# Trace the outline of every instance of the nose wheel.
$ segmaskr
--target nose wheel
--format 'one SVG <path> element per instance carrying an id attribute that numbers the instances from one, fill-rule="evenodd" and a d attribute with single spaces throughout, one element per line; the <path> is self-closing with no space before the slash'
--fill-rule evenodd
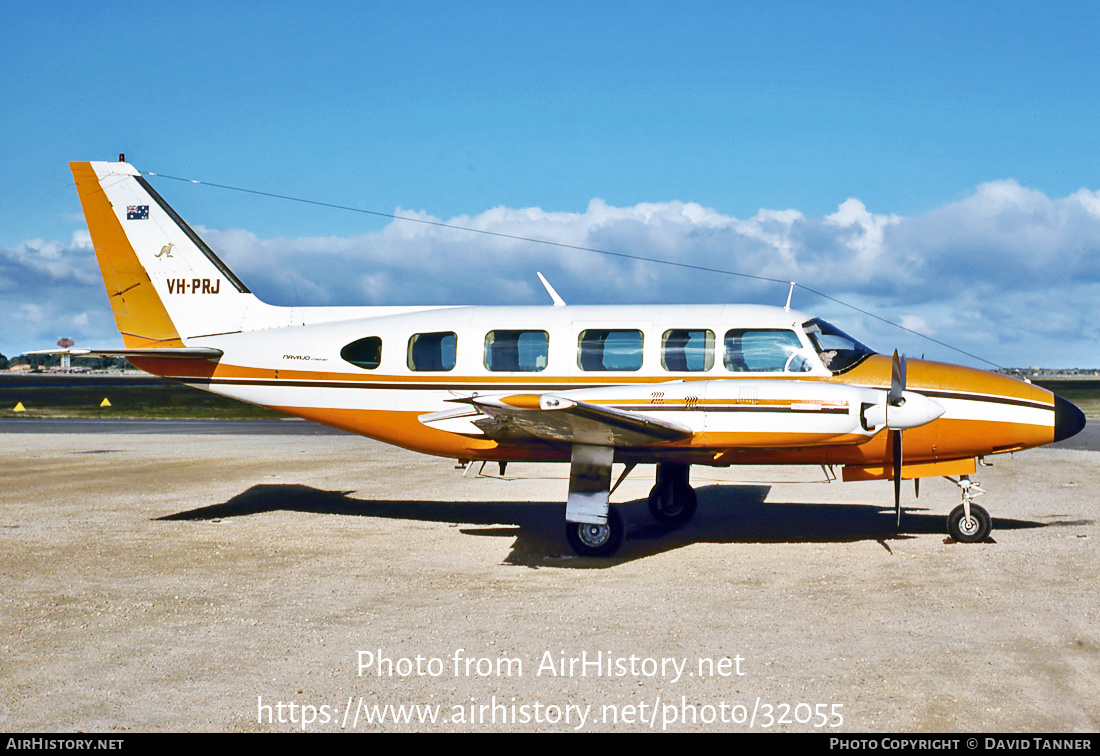
<path id="1" fill-rule="evenodd" d="M 957 506 L 949 515 L 947 525 L 950 536 L 957 542 L 970 543 L 979 542 L 988 538 L 992 528 L 991 517 L 983 507 L 971 503 L 969 516 L 962 505 Z"/>

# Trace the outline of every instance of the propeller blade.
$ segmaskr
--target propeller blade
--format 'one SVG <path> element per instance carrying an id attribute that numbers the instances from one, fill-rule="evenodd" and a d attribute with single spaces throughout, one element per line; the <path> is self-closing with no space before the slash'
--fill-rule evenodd
<path id="1" fill-rule="evenodd" d="M 902 464 L 903 451 L 902 453 L 902 431 L 891 431 L 894 491 L 896 519 L 896 528 L 900 530 L 901 505 L 900 503 Z"/>
<path id="2" fill-rule="evenodd" d="M 893 354 L 892 365 L 891 385 L 888 396 L 888 403 L 892 406 L 899 406 L 904 402 L 903 395 L 906 384 L 906 358 L 899 355 L 896 349 Z"/>
<path id="3" fill-rule="evenodd" d="M 919 498 L 920 478 L 914 478 L 914 488 L 915 498 Z"/>

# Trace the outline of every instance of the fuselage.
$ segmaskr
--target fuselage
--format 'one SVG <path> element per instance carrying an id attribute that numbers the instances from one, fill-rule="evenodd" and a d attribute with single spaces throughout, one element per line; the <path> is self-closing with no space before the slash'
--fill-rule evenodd
<path id="1" fill-rule="evenodd" d="M 569 447 L 531 438 L 491 439 L 467 421 L 424 423 L 421 417 L 455 408 L 454 401 L 471 395 L 581 393 L 597 403 L 682 423 L 694 431 L 692 438 L 620 450 L 618 457 L 642 461 L 673 460 L 713 465 L 775 463 L 867 465 L 886 458 L 886 432 L 857 423 L 864 402 L 843 388 L 885 391 L 891 383 L 891 360 L 854 343 L 844 362 L 831 355 L 816 319 L 807 314 L 775 307 L 736 305 L 658 305 L 650 306 L 592 306 L 456 307 L 423 309 L 318 311 L 313 324 L 308 309 L 298 310 L 299 325 L 186 339 L 187 345 L 213 347 L 225 353 L 218 363 L 131 357 L 139 367 L 227 395 L 422 452 L 461 459 L 514 460 L 569 460 Z M 906 431 L 906 463 L 958 460 L 1047 444 L 1056 439 L 1056 398 L 1051 392 L 1020 380 L 975 369 L 922 360 L 910 360 L 907 387 L 942 406 L 942 417 Z"/>

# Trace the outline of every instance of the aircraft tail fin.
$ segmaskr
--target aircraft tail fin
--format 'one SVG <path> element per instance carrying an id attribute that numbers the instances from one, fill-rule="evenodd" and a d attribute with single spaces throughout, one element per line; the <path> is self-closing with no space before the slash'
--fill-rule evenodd
<path id="1" fill-rule="evenodd" d="M 188 338 L 236 332 L 244 328 L 249 309 L 256 315 L 271 308 L 259 301 L 206 244 L 130 164 L 125 163 L 75 162 L 70 164 L 118 329 L 127 348 L 184 348 Z"/>

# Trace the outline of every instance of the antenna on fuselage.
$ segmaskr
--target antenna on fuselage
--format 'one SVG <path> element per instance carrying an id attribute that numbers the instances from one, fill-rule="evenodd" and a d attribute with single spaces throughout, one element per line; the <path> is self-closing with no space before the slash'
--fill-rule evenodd
<path id="1" fill-rule="evenodd" d="M 790 284 L 788 295 L 784 309 L 786 312 L 790 312 L 791 302 L 792 298 L 794 289 L 797 284 L 793 280 Z"/>
<path id="2" fill-rule="evenodd" d="M 543 275 L 541 272 L 536 271 L 536 274 L 553 301 L 555 307 L 564 306 L 567 304 L 560 296 Z"/>

